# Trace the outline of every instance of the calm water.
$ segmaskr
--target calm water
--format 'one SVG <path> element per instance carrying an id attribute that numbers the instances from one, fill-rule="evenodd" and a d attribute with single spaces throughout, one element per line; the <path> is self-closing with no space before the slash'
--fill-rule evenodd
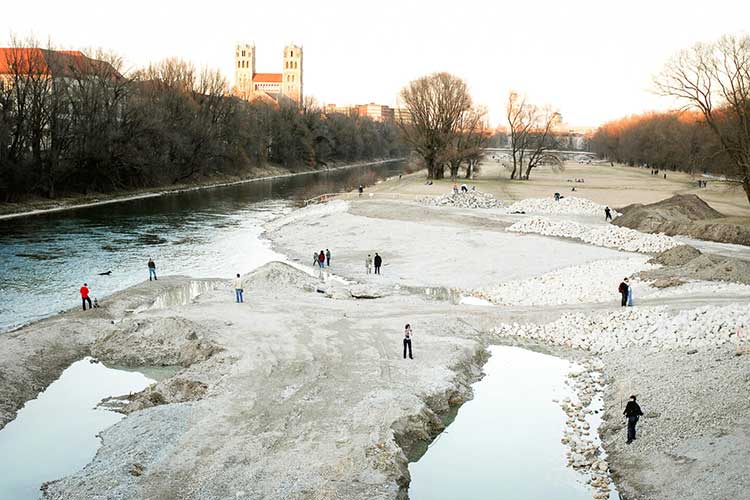
<path id="1" fill-rule="evenodd" d="M 0 221 L 0 331 L 80 304 L 78 289 L 85 281 L 98 299 L 148 278 L 146 263 L 150 256 L 156 261 L 158 274 L 185 274 L 196 277 L 230 277 L 239 272 L 247 272 L 267 262 L 281 257 L 270 250 L 268 243 L 259 239 L 262 224 L 293 209 L 296 202 L 325 193 L 353 189 L 359 184 L 370 185 L 385 177 L 402 172 L 403 164 L 396 162 L 382 165 L 360 167 L 244 184 L 55 213 Z M 111 270 L 109 277 L 97 274 Z"/>
<path id="2" fill-rule="evenodd" d="M 0 499 L 18 500 L 35 499 L 40 497 L 39 489 L 43 482 L 58 479 L 79 470 L 91 461 L 100 445 L 97 433 L 109 427 L 121 419 L 123 415 L 109 411 L 94 408 L 104 397 L 122 395 L 142 390 L 154 381 L 139 373 L 112 369 L 100 364 L 91 364 L 88 357 L 73 364 L 64 371 L 60 377 L 35 399 L 28 402 L 18 413 L 16 418 L 0 431 Z"/>
<path id="3" fill-rule="evenodd" d="M 483 500 L 487 499 L 518 500 L 540 499 L 549 500 L 589 500 L 593 492 L 580 480 L 584 477 L 566 466 L 565 447 L 560 441 L 565 428 L 565 414 L 553 399 L 562 399 L 571 393 L 564 380 L 574 365 L 559 358 L 515 347 L 497 346 L 490 348 L 492 356 L 484 368 L 486 376 L 473 386 L 474 399 L 461 406 L 455 419 L 417 462 L 410 464 L 411 482 L 409 494 L 411 500 Z"/>

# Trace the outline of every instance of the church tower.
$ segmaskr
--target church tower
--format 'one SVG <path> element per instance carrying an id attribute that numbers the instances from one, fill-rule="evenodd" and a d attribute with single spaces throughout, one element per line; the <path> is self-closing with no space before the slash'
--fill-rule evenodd
<path id="1" fill-rule="evenodd" d="M 253 95 L 254 91 L 253 82 L 253 78 L 255 74 L 255 44 L 237 44 L 235 55 L 235 95 L 244 99 L 250 99 Z"/>
<path id="2" fill-rule="evenodd" d="M 286 97 L 294 101 L 300 106 L 303 102 L 303 48 L 294 44 L 289 44 L 284 49 L 281 93 Z"/>

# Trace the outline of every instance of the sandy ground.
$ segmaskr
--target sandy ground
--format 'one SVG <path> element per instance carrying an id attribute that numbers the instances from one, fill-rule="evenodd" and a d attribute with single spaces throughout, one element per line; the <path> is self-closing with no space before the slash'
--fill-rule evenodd
<path id="1" fill-rule="evenodd" d="M 560 192 L 563 196 L 572 195 L 571 188 L 576 187 L 575 195 L 612 207 L 620 207 L 635 203 L 654 203 L 678 194 L 697 194 L 717 210 L 728 216 L 745 218 L 750 217 L 750 204 L 740 186 L 716 180 L 708 179 L 708 188 L 698 189 L 696 183 L 699 177 L 679 172 L 667 172 L 667 178 L 650 176 L 650 169 L 604 164 L 578 164 L 574 162 L 565 162 L 563 170 L 554 170 L 545 166 L 531 172 L 531 181 L 511 181 L 507 170 L 489 158 L 480 163 L 480 173 L 476 180 L 468 181 L 459 178 L 458 184 L 465 182 L 469 185 L 476 185 L 478 190 L 492 193 L 505 201 L 516 201 L 527 198 L 550 197 L 556 192 Z M 367 190 L 381 197 L 391 196 L 412 199 L 422 196 L 437 196 L 449 191 L 454 183 L 449 180 L 436 181 L 432 186 L 425 185 L 424 172 L 418 172 L 400 179 L 395 178 Z M 566 182 L 570 179 L 584 179 L 584 183 Z"/>
<path id="2" fill-rule="evenodd" d="M 455 304 L 452 288 L 475 289 L 599 260 L 629 258 L 631 254 L 553 238 L 505 233 L 504 229 L 513 219 L 496 211 L 431 208 L 408 201 L 386 201 L 372 197 L 342 207 L 298 212 L 266 234 L 275 248 L 311 271 L 311 252 L 330 247 L 333 254 L 331 271 L 351 283 L 325 274 L 326 279 L 274 262 L 245 277 L 246 304 L 235 304 L 228 281 L 175 277 L 139 285 L 107 299 L 102 309 L 89 313 L 71 311 L 0 336 L 0 425 L 6 424 L 17 408 L 54 379 L 69 362 L 91 352 L 107 363 L 183 365 L 180 372 L 124 403 L 129 416 L 102 434 L 103 446 L 86 469 L 45 486 L 46 499 L 128 498 L 203 499 L 228 498 L 348 499 L 404 499 L 408 497 L 408 460 L 417 447 L 443 430 L 440 417 L 471 397 L 470 384 L 480 377 L 488 343 L 506 341 L 490 333 L 498 322 L 546 324 L 573 310 L 582 313 L 616 308 L 616 298 L 604 303 L 540 307 L 530 306 L 486 307 Z M 610 387 L 605 403 L 607 422 L 602 435 L 614 476 L 627 498 L 663 500 L 739 498 L 750 486 L 744 471 L 749 445 L 744 428 L 748 385 L 723 383 L 747 378 L 746 357 L 717 362 L 718 353 L 707 351 L 692 355 L 633 348 L 602 357 Z M 644 419 L 642 441 L 626 450 L 618 408 L 626 380 L 637 385 L 643 407 L 653 415 Z M 738 302 L 738 296 L 717 294 L 709 296 L 668 296 L 643 302 L 642 306 L 665 305 L 675 312 L 702 304 L 722 305 Z M 401 350 L 402 328 L 407 321 L 414 326 L 414 360 L 403 360 Z M 377 251 L 385 258 L 382 276 L 364 273 L 364 257 Z M 727 417 L 708 427 L 704 418 L 714 418 L 720 408 Z M 677 433 L 669 431 L 670 418 L 680 423 Z M 712 444 L 703 427 L 720 436 Z M 705 403 L 694 395 L 714 393 Z M 665 427 L 648 425 L 651 418 Z"/>

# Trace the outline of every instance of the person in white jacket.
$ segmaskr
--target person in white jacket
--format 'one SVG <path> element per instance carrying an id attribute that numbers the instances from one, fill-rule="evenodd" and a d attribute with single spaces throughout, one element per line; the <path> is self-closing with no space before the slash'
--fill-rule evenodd
<path id="1" fill-rule="evenodd" d="M 239 273 L 238 272 L 234 281 L 234 285 L 236 297 L 236 302 L 238 303 L 242 303 L 243 301 L 243 283 Z"/>

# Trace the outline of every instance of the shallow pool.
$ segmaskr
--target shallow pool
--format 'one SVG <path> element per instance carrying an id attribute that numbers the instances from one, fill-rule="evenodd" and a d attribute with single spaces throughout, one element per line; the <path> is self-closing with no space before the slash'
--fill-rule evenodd
<path id="1" fill-rule="evenodd" d="M 489 349 L 492 355 L 484 368 L 486 376 L 473 386 L 475 398 L 461 406 L 453 422 L 429 447 L 424 456 L 410 465 L 411 481 L 409 496 L 411 500 L 474 500 L 489 499 L 518 500 L 540 499 L 549 500 L 590 500 L 593 491 L 583 482 L 584 477 L 566 466 L 565 448 L 560 440 L 564 433 L 566 416 L 556 401 L 571 395 L 571 390 L 565 383 L 566 376 L 575 367 L 571 362 L 552 356 L 516 347 L 496 346 Z"/>
<path id="2" fill-rule="evenodd" d="M 82 468 L 91 461 L 100 445 L 98 433 L 120 420 L 124 415 L 113 412 L 95 408 L 100 400 L 108 396 L 117 396 L 139 391 L 151 384 L 153 380 L 137 372 L 112 369 L 86 358 L 69 366 L 57 380 L 35 399 L 28 402 L 18 413 L 16 418 L 0 431 L 0 499 L 22 500 L 40 498 L 39 489 L 43 482 L 61 478 Z"/>

